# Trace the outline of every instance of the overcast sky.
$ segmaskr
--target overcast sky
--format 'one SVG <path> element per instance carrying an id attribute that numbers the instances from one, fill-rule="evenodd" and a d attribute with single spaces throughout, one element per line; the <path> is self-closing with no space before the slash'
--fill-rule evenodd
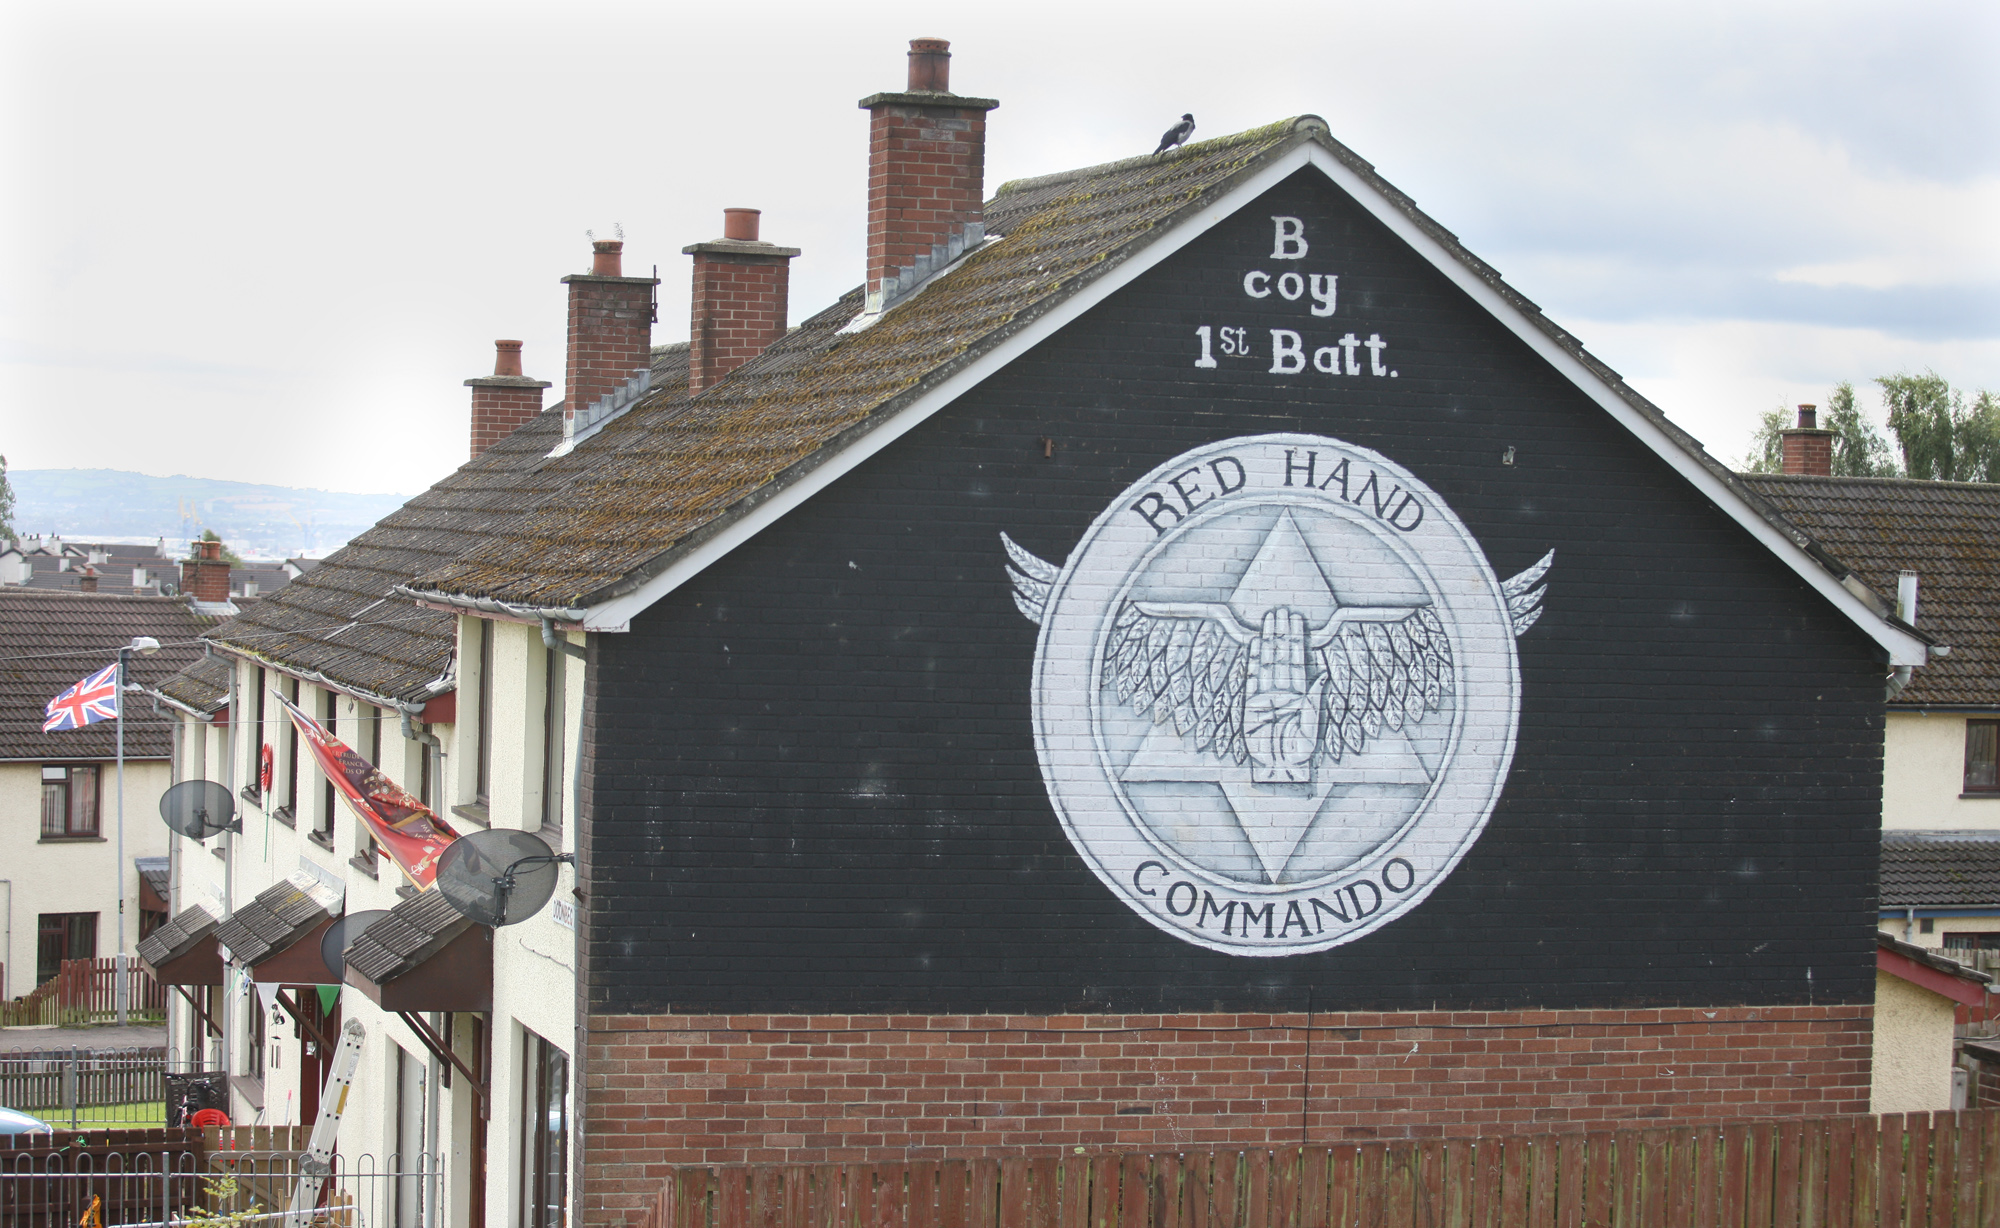
<path id="1" fill-rule="evenodd" d="M 802 248 L 791 290 L 795 320 L 861 280 L 867 93 L 901 88 L 910 36 L 952 39 L 954 89 L 1002 100 L 990 123 L 988 184 L 1143 153 L 1183 110 L 1211 137 L 1308 111 L 1720 456 L 1739 459 L 1756 415 L 1774 405 L 1823 400 L 1833 382 L 1933 367 L 1957 385 L 2000 390 L 2000 3 L 1881 4 L 1091 4 L 508 3 L 10 3 L 0 35 L 5 114 L 0 150 L 0 448 L 14 469 L 105 467 L 358 491 L 416 491 L 448 473 L 466 454 L 467 377 L 490 372 L 494 337 L 523 337 L 529 374 L 561 383 L 564 275 L 587 264 L 587 232 L 623 224 L 629 272 L 661 267 L 661 342 L 686 339 L 688 243 L 718 236 L 723 206 L 763 208 L 765 239 Z"/>

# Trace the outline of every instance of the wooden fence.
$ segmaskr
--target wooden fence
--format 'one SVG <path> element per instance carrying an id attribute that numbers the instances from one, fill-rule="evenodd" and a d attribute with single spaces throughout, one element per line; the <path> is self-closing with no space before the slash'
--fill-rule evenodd
<path id="1" fill-rule="evenodd" d="M 1060 1158 L 677 1169 L 666 1178 L 642 1228 L 1456 1228 L 1993 1228 L 2000 1223 L 2000 1110 L 1785 1120 L 1579 1134 L 1396 1142 L 1166 1155 L 1101 1154 Z"/>
<path id="2" fill-rule="evenodd" d="M 0 1026 L 82 1024 L 116 1019 L 117 960 L 109 957 L 63 961 L 57 975 L 20 998 L 0 1003 Z M 167 991 L 135 957 L 128 960 L 128 1017 L 164 1019 Z"/>
<path id="3" fill-rule="evenodd" d="M 0 1055 L 0 1105 L 37 1114 L 74 1105 L 82 1107 L 164 1102 L 165 1048 L 154 1047 L 123 1050 L 48 1050 Z"/>

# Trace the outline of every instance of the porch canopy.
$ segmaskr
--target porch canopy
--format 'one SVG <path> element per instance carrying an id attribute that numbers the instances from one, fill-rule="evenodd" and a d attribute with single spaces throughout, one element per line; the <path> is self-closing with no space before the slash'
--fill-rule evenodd
<path id="1" fill-rule="evenodd" d="M 346 980 L 385 1010 L 412 1012 L 481 1012 L 493 1009 L 493 933 L 458 911 L 434 888 L 404 900 L 350 943 L 345 954 Z"/>
<path id="2" fill-rule="evenodd" d="M 218 927 L 217 939 L 237 961 L 249 965 L 255 982 L 300 985 L 336 985 L 341 982 L 321 957 L 321 937 L 344 912 L 344 891 L 301 871 L 265 890 Z"/>
<path id="3" fill-rule="evenodd" d="M 137 955 L 161 985 L 216 986 L 223 984 L 223 961 L 216 934 L 221 923 L 205 905 L 194 904 L 158 927 L 138 945 Z"/>

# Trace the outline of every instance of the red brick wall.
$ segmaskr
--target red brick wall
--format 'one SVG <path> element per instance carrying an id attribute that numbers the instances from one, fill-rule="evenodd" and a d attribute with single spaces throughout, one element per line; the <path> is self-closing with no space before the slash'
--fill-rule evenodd
<path id="1" fill-rule="evenodd" d="M 784 335 L 788 309 L 789 260 L 784 257 L 735 257 L 699 252 L 694 255 L 691 322 L 690 391 L 696 394 L 757 354 Z"/>
<path id="2" fill-rule="evenodd" d="M 230 601 L 229 579 L 230 565 L 221 559 L 190 559 L 182 562 L 182 592 L 196 600 L 219 603 Z"/>
<path id="3" fill-rule="evenodd" d="M 1832 467 L 1834 431 L 1796 427 L 1782 432 L 1782 472 L 1788 475 L 1819 476 L 1832 476 Z"/>
<path id="4" fill-rule="evenodd" d="M 985 107 L 884 103 L 871 107 L 868 218 L 867 287 L 872 290 L 966 226 L 983 220 L 983 183 Z"/>
<path id="5" fill-rule="evenodd" d="M 655 279 L 579 274 L 561 279 L 570 287 L 564 406 L 572 412 L 604 395 L 631 379 L 635 370 L 651 366 L 652 295 Z"/>
<path id="6" fill-rule="evenodd" d="M 585 1223 L 616 1223 L 653 1193 L 668 1166 L 688 1163 L 807 1162 L 1043 1154 L 1074 1147 L 1179 1148 L 1298 1143 L 1392 1137 L 1464 1136 L 1495 1127 L 1545 1132 L 1677 1120 L 1860 1113 L 1868 1110 L 1871 1009 L 1850 1005 L 1818 1007 L 1405 1013 L 1316 1013 L 1308 1036 L 1304 1015 L 1052 1016 L 643 1016 L 593 1017 L 588 1025 L 583 1112 Z"/>
<path id="7" fill-rule="evenodd" d="M 471 420 L 470 455 L 475 457 L 539 414 L 542 408 L 542 389 L 548 385 L 539 383 L 534 386 L 486 384 L 468 380 L 473 386 Z"/>

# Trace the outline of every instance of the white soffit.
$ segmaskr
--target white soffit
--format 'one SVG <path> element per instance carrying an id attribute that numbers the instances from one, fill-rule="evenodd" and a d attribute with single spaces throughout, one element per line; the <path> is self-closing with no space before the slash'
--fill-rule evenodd
<path id="1" fill-rule="evenodd" d="M 1801 577 L 1888 653 L 1892 664 L 1918 666 L 1929 660 L 1926 642 L 1884 620 L 1658 426 L 1464 264 L 1398 206 L 1324 147 L 1310 140 L 1272 161 L 1208 207 L 1185 219 L 991 349 L 799 479 L 738 518 L 633 591 L 589 608 L 582 623 L 585 631 L 625 632 L 634 618 L 706 568 L 1127 285 L 1305 166 L 1314 166 L 1549 363 Z M 921 302 L 921 293 L 900 305 L 907 308 Z"/>

